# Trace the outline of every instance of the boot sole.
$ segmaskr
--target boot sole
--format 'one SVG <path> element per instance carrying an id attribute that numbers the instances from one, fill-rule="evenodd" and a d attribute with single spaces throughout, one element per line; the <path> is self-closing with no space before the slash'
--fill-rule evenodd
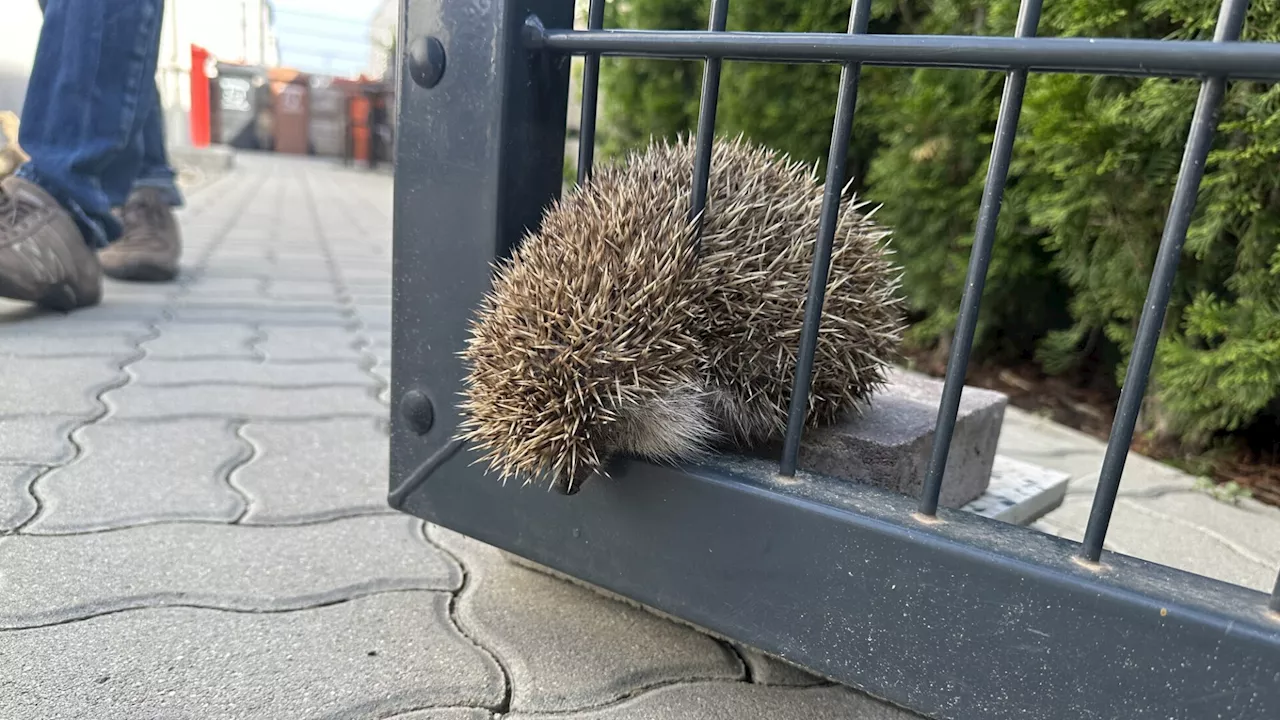
<path id="1" fill-rule="evenodd" d="M 168 282 L 174 280 L 178 275 L 178 269 L 158 265 L 151 263 L 139 262 L 137 263 L 126 263 L 113 267 L 103 267 L 103 271 L 107 276 L 117 280 L 147 282 Z"/>

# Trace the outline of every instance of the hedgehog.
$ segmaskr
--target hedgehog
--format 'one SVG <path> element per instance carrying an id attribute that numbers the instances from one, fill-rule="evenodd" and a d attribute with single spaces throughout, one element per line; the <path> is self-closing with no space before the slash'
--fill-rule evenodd
<path id="1" fill-rule="evenodd" d="M 601 166 L 592 178 L 550 205 L 536 231 L 529 232 L 508 259 L 495 263 L 492 285 L 472 317 L 463 358 L 466 369 L 458 438 L 483 451 L 479 459 L 505 481 L 518 475 L 527 484 L 541 477 L 563 494 L 575 494 L 591 475 L 608 476 L 607 465 L 617 455 L 671 464 L 696 460 L 714 448 L 754 446 L 781 438 L 785 433 L 824 189 L 815 168 L 739 137 L 715 142 L 706 209 L 694 217 L 689 214 L 695 146 L 689 138 L 655 141 L 618 163 Z M 842 193 L 805 424 L 827 424 L 858 408 L 883 382 L 902 333 L 901 270 L 892 263 L 888 230 L 872 219 L 875 210 L 846 191 Z"/>

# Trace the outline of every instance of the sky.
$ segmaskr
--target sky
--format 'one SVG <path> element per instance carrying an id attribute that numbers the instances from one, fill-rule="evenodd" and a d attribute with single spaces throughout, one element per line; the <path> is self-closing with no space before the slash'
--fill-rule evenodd
<path id="1" fill-rule="evenodd" d="M 365 68 L 369 57 L 369 21 L 381 4 L 379 0 L 273 0 L 276 11 L 276 31 L 279 42 L 282 65 L 306 72 L 324 73 L 340 75 L 357 75 Z"/>

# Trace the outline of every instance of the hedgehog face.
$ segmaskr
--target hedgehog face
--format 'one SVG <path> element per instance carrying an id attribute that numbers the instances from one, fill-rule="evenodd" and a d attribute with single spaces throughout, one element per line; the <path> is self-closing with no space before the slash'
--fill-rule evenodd
<path id="1" fill-rule="evenodd" d="M 706 448 L 715 436 L 704 392 L 696 381 L 688 377 L 659 378 L 660 383 L 637 381 L 635 375 L 622 382 L 628 363 L 602 361 L 582 366 L 573 361 L 584 353 L 581 347 L 556 348 L 524 346 L 527 360 L 504 363 L 500 373 L 489 360 L 493 356 L 481 350 L 484 341 L 475 341 L 470 350 L 477 361 L 466 403 L 465 437 L 487 452 L 482 459 L 504 479 L 520 475 L 525 483 L 549 480 L 550 487 L 568 496 L 577 493 L 592 474 L 607 475 L 607 463 L 620 453 L 658 461 L 688 457 Z M 504 357 L 520 350 L 503 344 Z"/>

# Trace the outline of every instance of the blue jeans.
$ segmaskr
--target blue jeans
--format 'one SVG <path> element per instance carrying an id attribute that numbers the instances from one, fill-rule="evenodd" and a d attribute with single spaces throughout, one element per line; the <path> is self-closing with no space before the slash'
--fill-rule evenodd
<path id="1" fill-rule="evenodd" d="M 41 0 L 44 19 L 21 118 L 19 143 L 31 159 L 16 174 L 40 185 L 72 213 L 89 245 L 100 248 L 119 238 L 123 229 L 110 210 L 123 205 L 134 187 L 159 188 L 168 203 L 178 207 L 184 202 L 166 155 L 162 112 L 155 80 L 164 1 L 160 0 Z"/>

